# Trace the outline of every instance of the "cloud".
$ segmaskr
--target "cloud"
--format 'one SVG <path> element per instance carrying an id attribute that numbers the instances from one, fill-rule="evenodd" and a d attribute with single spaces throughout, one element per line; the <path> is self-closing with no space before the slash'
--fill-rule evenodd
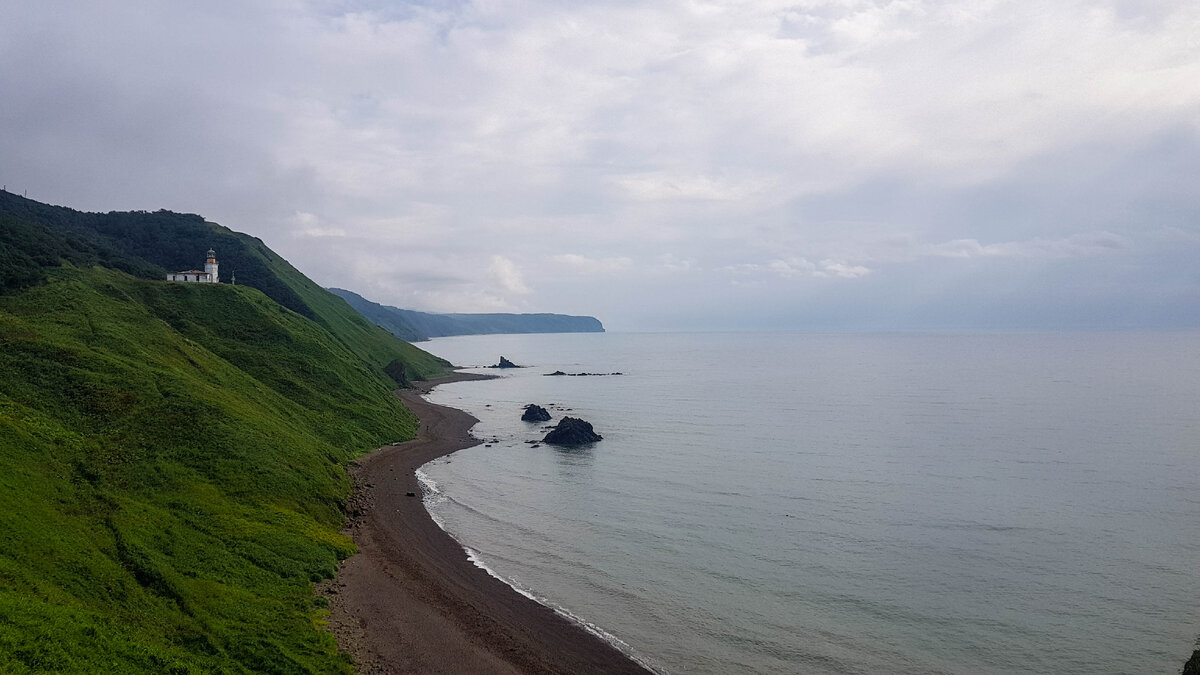
<path id="1" fill-rule="evenodd" d="M 987 0 L 977 2 L 820 0 L 559 3 L 546 1 L 414 3 L 251 0 L 184 5 L 136 0 L 125 3 L 9 3 L 0 10 L 0 179 L 34 198 L 90 210 L 165 208 L 193 212 L 262 238 L 317 281 L 376 292 L 382 301 L 444 311 L 497 306 L 607 313 L 606 325 L 636 314 L 621 298 L 638 289 L 643 317 L 654 312 L 775 313 L 781 297 L 811 287 L 866 306 L 899 293 L 894 280 L 903 276 L 912 306 L 936 296 L 949 311 L 963 303 L 935 288 L 943 282 L 959 293 L 966 274 L 977 284 L 1030 290 L 1120 268 L 1125 294 L 1151 294 L 1167 260 L 1199 242 L 1200 118 L 1199 4 L 1182 0 L 1156 2 Z"/>
<path id="2" fill-rule="evenodd" d="M 670 253 L 665 253 L 656 257 L 654 262 L 649 269 L 655 273 L 674 274 L 689 272 L 696 272 L 701 270 L 699 263 L 694 259 L 684 259 Z"/>
<path id="3" fill-rule="evenodd" d="M 528 294 L 533 291 L 525 284 L 521 270 L 514 262 L 507 258 L 499 255 L 493 255 L 491 259 L 491 263 L 488 269 L 490 279 L 505 293 L 518 294 Z"/>
<path id="4" fill-rule="evenodd" d="M 765 265 L 766 269 L 784 278 L 794 278 L 803 276 L 808 277 L 815 276 L 818 270 L 816 265 L 808 260 L 803 258 L 791 258 L 786 260 L 782 259 L 777 259 L 772 261 Z"/>
<path id="5" fill-rule="evenodd" d="M 584 274 L 606 274 L 628 270 L 633 264 L 632 258 L 627 257 L 591 258 L 576 254 L 561 254 L 553 256 L 553 260 L 559 264 L 572 270 Z"/>
<path id="6" fill-rule="evenodd" d="M 830 260 L 823 260 L 820 264 L 820 269 L 815 276 L 829 276 L 847 279 L 855 279 L 863 277 L 870 274 L 871 270 L 865 266 L 859 265 L 850 265 L 843 262 Z"/>
<path id="7" fill-rule="evenodd" d="M 1123 237 L 1107 232 L 1079 234 L 1064 238 L 1054 239 L 1035 238 L 1027 241 L 994 243 L 985 245 L 974 239 L 961 239 L 917 247 L 915 253 L 921 256 L 960 258 L 983 257 L 1040 258 L 1068 258 L 1109 254 L 1117 252 L 1128 247 L 1128 241 Z"/>
<path id="8" fill-rule="evenodd" d="M 742 200 L 764 191 L 771 186 L 769 180 L 733 179 L 699 175 L 672 175 L 661 173 L 649 173 L 615 176 L 610 180 L 632 198 L 639 200 L 697 200 L 730 201 Z"/>
<path id="9" fill-rule="evenodd" d="M 1131 244 L 1127 238 L 1108 232 L 1089 232 L 1056 239 L 1036 238 L 1028 240 L 982 244 L 975 238 L 953 240 L 930 244 L 915 243 L 909 236 L 892 238 L 874 245 L 866 245 L 849 259 L 824 257 L 815 262 L 807 257 L 795 256 L 776 258 L 764 263 L 743 263 L 724 266 L 724 271 L 740 277 L 768 272 L 784 279 L 810 278 L 858 279 L 868 276 L 874 271 L 866 265 L 908 263 L 929 258 L 962 259 L 1015 259 L 1048 260 L 1080 258 L 1117 254 L 1129 248 Z"/>
<path id="10" fill-rule="evenodd" d="M 802 257 L 776 258 L 766 263 L 742 263 L 726 266 L 722 269 L 744 283 L 746 277 L 769 273 L 782 279 L 812 278 L 825 279 L 858 279 L 870 274 L 871 270 L 863 265 L 851 264 L 839 260 L 825 259 L 815 262 Z"/>
<path id="11" fill-rule="evenodd" d="M 839 260 L 825 259 L 815 263 L 803 258 L 775 259 L 766 265 L 766 269 L 784 278 L 810 277 L 821 278 L 857 279 L 870 274 L 870 269 L 861 265 L 851 265 Z"/>
<path id="12" fill-rule="evenodd" d="M 304 237 L 312 237 L 316 238 L 327 237 L 346 237 L 346 232 L 343 228 L 335 227 L 321 227 L 320 220 L 315 214 L 297 211 L 290 220 L 296 227 L 293 231 L 294 235 Z"/>

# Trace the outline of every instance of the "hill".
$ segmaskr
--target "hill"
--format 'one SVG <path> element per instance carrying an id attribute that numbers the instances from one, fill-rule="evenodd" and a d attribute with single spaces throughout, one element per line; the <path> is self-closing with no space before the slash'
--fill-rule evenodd
<path id="1" fill-rule="evenodd" d="M 428 313 L 382 305 L 368 300 L 357 294 L 343 289 L 329 288 L 330 292 L 342 298 L 365 317 L 404 340 L 419 341 L 431 338 L 457 335 L 537 333 L 603 332 L 604 328 L 600 321 L 593 317 L 543 313 L 527 314 L 494 313 L 490 314 L 442 314 Z"/>
<path id="2" fill-rule="evenodd" d="M 417 421 L 391 393 L 398 365 L 412 378 L 439 375 L 447 365 L 366 321 L 341 300 L 322 290 L 257 240 L 193 216 L 165 212 L 92 214 L 45 205 L 0 193 L 0 525 L 0 672 L 241 673 L 350 673 L 351 665 L 322 627 L 324 611 L 312 590 L 313 581 L 329 577 L 354 547 L 339 531 L 350 486 L 344 467 L 354 457 L 385 443 L 413 437 Z M 236 261 L 239 286 L 158 282 L 165 269 L 187 269 L 209 245 L 222 251 L 222 267 Z"/>
<path id="3" fill-rule="evenodd" d="M 142 279 L 163 280 L 167 272 L 195 268 L 208 248 L 217 250 L 224 282 L 236 273 L 238 285 L 254 287 L 281 305 L 320 324 L 369 364 L 382 369 L 396 359 L 405 365 L 410 375 L 420 378 L 443 372 L 448 364 L 380 330 L 342 300 L 320 287 L 267 247 L 260 239 L 208 222 L 198 215 L 159 211 L 89 213 L 40 203 L 0 190 L 0 289 L 14 290 L 36 283 L 61 261 L 80 267 L 98 265 L 121 270 Z"/>

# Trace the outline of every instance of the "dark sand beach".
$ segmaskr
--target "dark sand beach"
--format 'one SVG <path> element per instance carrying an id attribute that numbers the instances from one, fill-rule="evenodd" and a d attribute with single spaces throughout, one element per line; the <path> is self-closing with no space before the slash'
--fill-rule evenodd
<path id="1" fill-rule="evenodd" d="M 383 448 L 359 460 L 352 469 L 356 489 L 350 503 L 348 531 L 360 552 L 343 563 L 336 578 L 322 585 L 320 592 L 330 600 L 330 627 L 342 650 L 352 655 L 361 673 L 641 673 L 649 672 L 604 641 L 546 607 L 523 596 L 470 562 L 461 546 L 436 525 L 424 507 L 414 470 L 433 459 L 480 443 L 468 433 L 477 420 L 466 412 L 429 403 L 420 396 L 439 384 L 488 377 L 459 373 L 399 393 L 407 406 L 421 418 L 417 439 Z"/>

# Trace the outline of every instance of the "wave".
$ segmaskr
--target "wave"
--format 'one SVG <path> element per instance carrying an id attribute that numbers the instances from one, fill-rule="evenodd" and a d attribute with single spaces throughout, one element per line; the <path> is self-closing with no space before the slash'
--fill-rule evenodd
<path id="1" fill-rule="evenodd" d="M 477 551 L 463 544 L 455 538 L 466 553 L 468 558 L 475 566 L 508 586 L 521 595 L 551 609 L 560 615 L 608 643 L 616 648 L 632 660 L 652 672 L 666 675 L 667 671 L 660 667 L 651 664 L 635 653 L 630 645 L 597 625 L 586 620 L 567 609 L 501 575 L 486 563 Z M 447 531 L 450 536 L 455 537 Z"/>
<path id="2" fill-rule="evenodd" d="M 423 499 L 423 503 L 431 518 L 440 529 L 446 531 L 445 523 L 442 519 L 432 507 L 445 502 L 448 498 L 440 489 L 435 480 L 419 468 L 414 472 L 422 491 Z"/>
<path id="3" fill-rule="evenodd" d="M 453 500 L 441 490 L 437 482 L 419 468 L 414 472 L 423 492 L 423 502 L 432 520 L 464 550 L 469 561 L 475 566 L 511 588 L 521 595 L 546 607 L 616 648 L 629 658 L 650 671 L 662 675 L 667 675 L 667 671 L 660 666 L 652 664 L 632 650 L 630 645 L 611 633 L 579 616 L 565 608 L 505 577 L 488 565 L 479 552 L 467 546 L 446 528 L 444 521 L 432 507 Z"/>

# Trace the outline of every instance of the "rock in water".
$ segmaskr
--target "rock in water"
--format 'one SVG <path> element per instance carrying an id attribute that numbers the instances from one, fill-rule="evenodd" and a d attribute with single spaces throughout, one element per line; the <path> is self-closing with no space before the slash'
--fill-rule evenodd
<path id="1" fill-rule="evenodd" d="M 493 368 L 519 368 L 521 367 L 505 358 L 506 357 L 501 356 L 497 365 L 491 366 Z"/>
<path id="2" fill-rule="evenodd" d="M 571 446 L 586 444 L 602 440 L 602 436 L 595 433 L 591 424 L 581 419 L 570 417 L 564 417 L 543 439 L 544 443 L 556 445 Z"/>
<path id="3" fill-rule="evenodd" d="M 538 422 L 551 420 L 551 416 L 545 408 L 535 404 L 530 404 L 525 407 L 524 412 L 521 418 L 523 421 Z"/>
<path id="4" fill-rule="evenodd" d="M 1190 659 L 1186 663 L 1182 671 L 1182 675 L 1200 675 L 1200 649 L 1196 649 L 1193 653 Z"/>

